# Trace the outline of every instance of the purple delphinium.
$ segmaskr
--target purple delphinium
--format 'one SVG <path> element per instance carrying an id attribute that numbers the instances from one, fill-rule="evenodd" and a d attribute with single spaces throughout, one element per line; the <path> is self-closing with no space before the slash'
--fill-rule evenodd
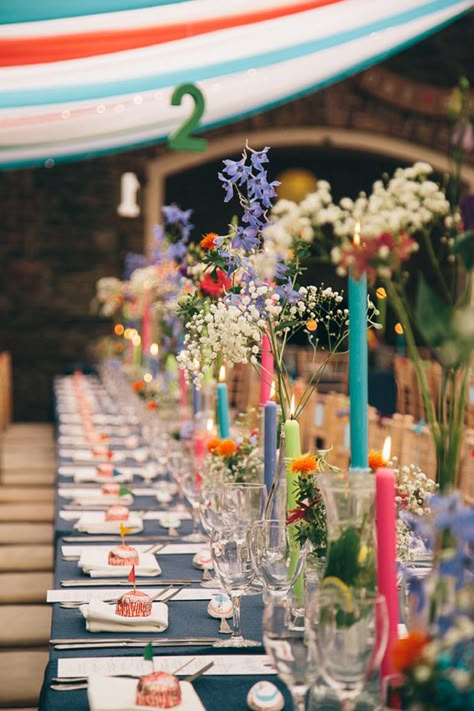
<path id="1" fill-rule="evenodd" d="M 148 265 L 149 263 L 145 256 L 141 254 L 137 253 L 126 253 L 125 260 L 123 278 L 126 281 L 128 281 L 135 270 L 142 268 Z"/>

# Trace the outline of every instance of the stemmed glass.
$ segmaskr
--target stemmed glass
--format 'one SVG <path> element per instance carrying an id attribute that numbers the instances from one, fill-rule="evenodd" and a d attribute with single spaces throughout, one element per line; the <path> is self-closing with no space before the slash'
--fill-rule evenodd
<path id="1" fill-rule="evenodd" d="M 223 486 L 223 519 L 226 525 L 231 525 L 244 522 L 248 524 L 252 524 L 261 519 L 264 511 L 266 499 L 266 488 L 264 484 L 256 483 L 225 483 Z"/>
<path id="2" fill-rule="evenodd" d="M 189 503 L 191 507 L 193 522 L 193 528 L 192 533 L 182 538 L 184 540 L 195 542 L 203 542 L 207 541 L 207 537 L 202 532 L 200 528 L 200 508 L 199 501 L 202 485 L 202 477 L 198 472 L 192 471 L 187 471 L 181 476 L 180 481 L 183 493 L 186 499 Z"/>
<path id="3" fill-rule="evenodd" d="M 388 618 L 385 597 L 375 592 L 348 588 L 334 589 L 325 589 L 324 582 L 319 594 L 312 601 L 313 605 L 309 614 L 311 622 L 316 634 L 316 642 L 321 665 L 320 671 L 327 684 L 335 690 L 341 703 L 342 709 L 352 709 L 354 700 L 358 697 L 371 673 L 379 666 L 387 645 L 388 633 Z"/>
<path id="4" fill-rule="evenodd" d="M 252 527 L 251 538 L 251 553 L 255 571 L 262 581 L 266 590 L 272 594 L 285 596 L 302 572 L 306 556 L 307 547 L 301 547 L 299 543 L 292 538 L 285 519 L 269 519 L 256 522 Z"/>
<path id="5" fill-rule="evenodd" d="M 265 649 L 277 671 L 278 675 L 287 686 L 291 694 L 295 711 L 304 711 L 307 692 L 316 680 L 318 676 L 318 664 L 314 630 L 300 613 L 300 610 L 294 610 L 286 598 L 278 596 L 271 596 L 265 606 L 263 616 L 263 636 Z"/>
<path id="6" fill-rule="evenodd" d="M 223 497 L 223 490 L 222 483 L 212 481 L 203 484 L 200 494 L 199 500 L 199 504 L 201 524 L 205 532 L 210 536 L 213 530 L 223 525 L 222 507 Z M 204 575 L 201 584 L 202 587 L 215 588 L 220 584 L 214 576 L 209 579 L 205 580 Z"/>
<path id="7" fill-rule="evenodd" d="M 215 571 L 223 588 L 231 597 L 233 605 L 233 628 L 231 638 L 214 644 L 216 646 L 246 647 L 259 645 L 256 641 L 244 639 L 241 629 L 240 602 L 241 596 L 250 586 L 255 576 L 250 551 L 250 526 L 243 524 L 235 524 L 231 526 L 218 527 L 212 530 L 210 542 L 211 556 Z"/>

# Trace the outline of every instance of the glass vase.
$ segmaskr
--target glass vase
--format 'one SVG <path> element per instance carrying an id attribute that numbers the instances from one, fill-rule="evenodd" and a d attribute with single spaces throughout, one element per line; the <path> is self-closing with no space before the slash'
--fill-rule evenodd
<path id="1" fill-rule="evenodd" d="M 317 482 L 325 502 L 327 521 L 327 563 L 324 575 L 325 580 L 331 578 L 338 587 L 361 588 L 375 591 L 376 587 L 375 509 L 375 477 L 371 472 L 350 472 L 326 473 L 318 475 Z"/>

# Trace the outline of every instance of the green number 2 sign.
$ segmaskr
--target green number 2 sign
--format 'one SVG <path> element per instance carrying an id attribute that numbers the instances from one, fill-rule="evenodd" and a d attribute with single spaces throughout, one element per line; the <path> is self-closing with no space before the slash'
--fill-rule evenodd
<path id="1" fill-rule="evenodd" d="M 192 113 L 176 131 L 170 135 L 168 142 L 169 149 L 178 150 L 200 152 L 206 151 L 208 140 L 191 135 L 193 130 L 197 127 L 204 112 L 205 104 L 205 99 L 200 89 L 192 83 L 187 83 L 176 87 L 171 98 L 171 105 L 176 106 L 181 105 L 184 95 L 190 95 L 194 102 L 194 107 Z"/>

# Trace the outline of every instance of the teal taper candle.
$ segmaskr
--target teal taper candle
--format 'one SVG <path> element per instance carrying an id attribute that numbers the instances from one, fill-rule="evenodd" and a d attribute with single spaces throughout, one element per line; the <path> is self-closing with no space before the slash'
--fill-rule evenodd
<path id="1" fill-rule="evenodd" d="M 367 277 L 363 273 L 358 281 L 350 275 L 349 280 L 349 384 L 350 408 L 351 468 L 364 469 L 368 468 L 368 355 L 367 332 Z"/>

